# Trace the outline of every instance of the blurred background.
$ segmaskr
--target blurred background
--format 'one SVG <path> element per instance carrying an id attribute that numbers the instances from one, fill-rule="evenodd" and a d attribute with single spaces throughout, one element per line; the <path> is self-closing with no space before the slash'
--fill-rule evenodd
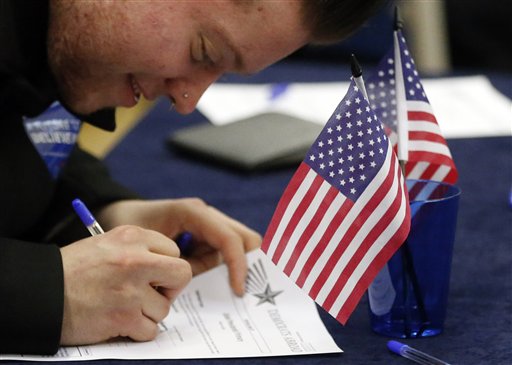
<path id="1" fill-rule="evenodd" d="M 504 72 L 512 70 L 512 48 L 511 44 L 512 24 L 512 1 L 508 0 L 396 0 L 390 2 L 381 12 L 367 22 L 364 27 L 343 42 L 326 47 L 308 47 L 292 55 L 290 59 L 312 60 L 324 62 L 348 62 L 351 53 L 355 53 L 361 63 L 376 64 L 387 50 L 391 47 L 392 41 L 390 36 L 393 25 L 394 7 L 398 5 L 404 24 L 404 32 L 420 73 L 425 76 L 435 76 L 456 70 Z"/>
<path id="2" fill-rule="evenodd" d="M 294 53 L 282 62 L 299 62 L 330 63 L 348 65 L 350 61 L 350 54 L 355 53 L 359 61 L 369 73 L 375 67 L 381 58 L 391 48 L 394 12 L 395 6 L 399 7 L 404 24 L 403 30 L 417 67 L 422 77 L 462 74 L 477 74 L 506 73 L 512 71 L 512 48 L 510 39 L 512 14 L 512 1 L 508 0 L 390 0 L 386 6 L 360 29 L 346 40 L 329 46 L 309 46 Z M 116 144 L 149 109 L 152 103 L 142 99 L 137 106 L 129 109 L 121 108 L 117 110 L 117 128 L 115 132 L 106 132 L 86 124 L 79 135 L 79 142 L 85 150 L 101 158 L 105 156 Z"/>

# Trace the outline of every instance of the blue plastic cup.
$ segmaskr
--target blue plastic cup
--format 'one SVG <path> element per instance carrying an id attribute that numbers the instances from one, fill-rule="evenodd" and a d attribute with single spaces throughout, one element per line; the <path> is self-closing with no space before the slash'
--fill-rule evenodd
<path id="1" fill-rule="evenodd" d="M 396 338 L 414 338 L 434 336 L 442 332 L 445 318 L 448 298 L 451 264 L 456 227 L 459 197 L 461 192 L 459 188 L 448 184 L 425 180 L 407 180 L 411 211 L 411 229 L 406 241 L 377 276 L 368 289 L 370 321 L 373 331 L 379 334 Z"/>

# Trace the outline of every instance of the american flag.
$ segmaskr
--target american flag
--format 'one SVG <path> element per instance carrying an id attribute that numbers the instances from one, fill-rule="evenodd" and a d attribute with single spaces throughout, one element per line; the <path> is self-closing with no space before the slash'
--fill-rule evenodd
<path id="1" fill-rule="evenodd" d="M 348 92 L 340 103 L 314 143 L 283 193 L 263 240 L 262 249 L 278 267 L 311 297 L 341 323 L 345 323 L 374 277 L 404 241 L 409 231 L 410 211 L 402 174 L 395 154 L 380 122 L 353 81 Z"/>
<path id="2" fill-rule="evenodd" d="M 439 181 L 454 184 L 457 180 L 458 174 L 445 139 L 442 134 L 431 106 L 424 90 L 414 63 L 403 36 L 401 30 L 396 30 L 401 58 L 401 72 L 403 76 L 403 86 L 396 81 L 401 79 L 395 70 L 394 48 L 390 50 L 378 65 L 376 73 L 367 79 L 367 92 L 373 109 L 386 128 L 386 132 L 395 148 L 397 143 L 397 105 L 405 102 L 409 132 L 408 153 L 409 157 L 406 166 L 406 179 L 422 179 Z M 405 100 L 397 100 L 396 87 L 405 87 Z"/>

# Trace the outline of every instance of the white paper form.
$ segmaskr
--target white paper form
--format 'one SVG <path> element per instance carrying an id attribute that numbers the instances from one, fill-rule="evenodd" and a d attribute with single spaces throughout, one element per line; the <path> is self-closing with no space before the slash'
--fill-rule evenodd
<path id="1" fill-rule="evenodd" d="M 215 84 L 210 87 L 199 101 L 198 108 L 214 125 L 224 124 L 257 114 L 272 111 L 292 115 L 324 125 L 347 91 L 349 82 L 324 82 L 322 83 L 292 83 L 278 99 L 271 98 L 273 84 L 254 85 L 246 84 Z M 441 130 L 445 138 L 465 138 L 495 136 L 512 136 L 512 101 L 496 90 L 485 76 L 477 75 L 475 76 L 432 79 L 424 79 L 422 82 Z"/>
<path id="2" fill-rule="evenodd" d="M 160 325 L 160 333 L 154 341 L 138 343 L 127 340 L 116 340 L 106 343 L 88 346 L 62 347 L 56 356 L 20 356 L 0 355 L 0 360 L 66 361 L 104 359 L 170 359 L 252 357 L 298 355 L 341 352 L 324 326 L 319 316 L 314 302 L 281 272 L 262 251 L 257 250 L 247 254 L 250 268 L 247 284 L 247 293 L 243 298 L 235 297 L 229 286 L 226 266 L 221 266 L 195 277 L 175 302 L 168 317 Z"/>

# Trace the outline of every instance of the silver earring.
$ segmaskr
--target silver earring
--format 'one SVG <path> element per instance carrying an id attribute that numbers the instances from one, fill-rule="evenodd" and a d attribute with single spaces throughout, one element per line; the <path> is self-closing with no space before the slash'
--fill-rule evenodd
<path id="1" fill-rule="evenodd" d="M 189 96 L 190 95 L 186 92 L 183 93 L 183 98 L 187 99 Z"/>

